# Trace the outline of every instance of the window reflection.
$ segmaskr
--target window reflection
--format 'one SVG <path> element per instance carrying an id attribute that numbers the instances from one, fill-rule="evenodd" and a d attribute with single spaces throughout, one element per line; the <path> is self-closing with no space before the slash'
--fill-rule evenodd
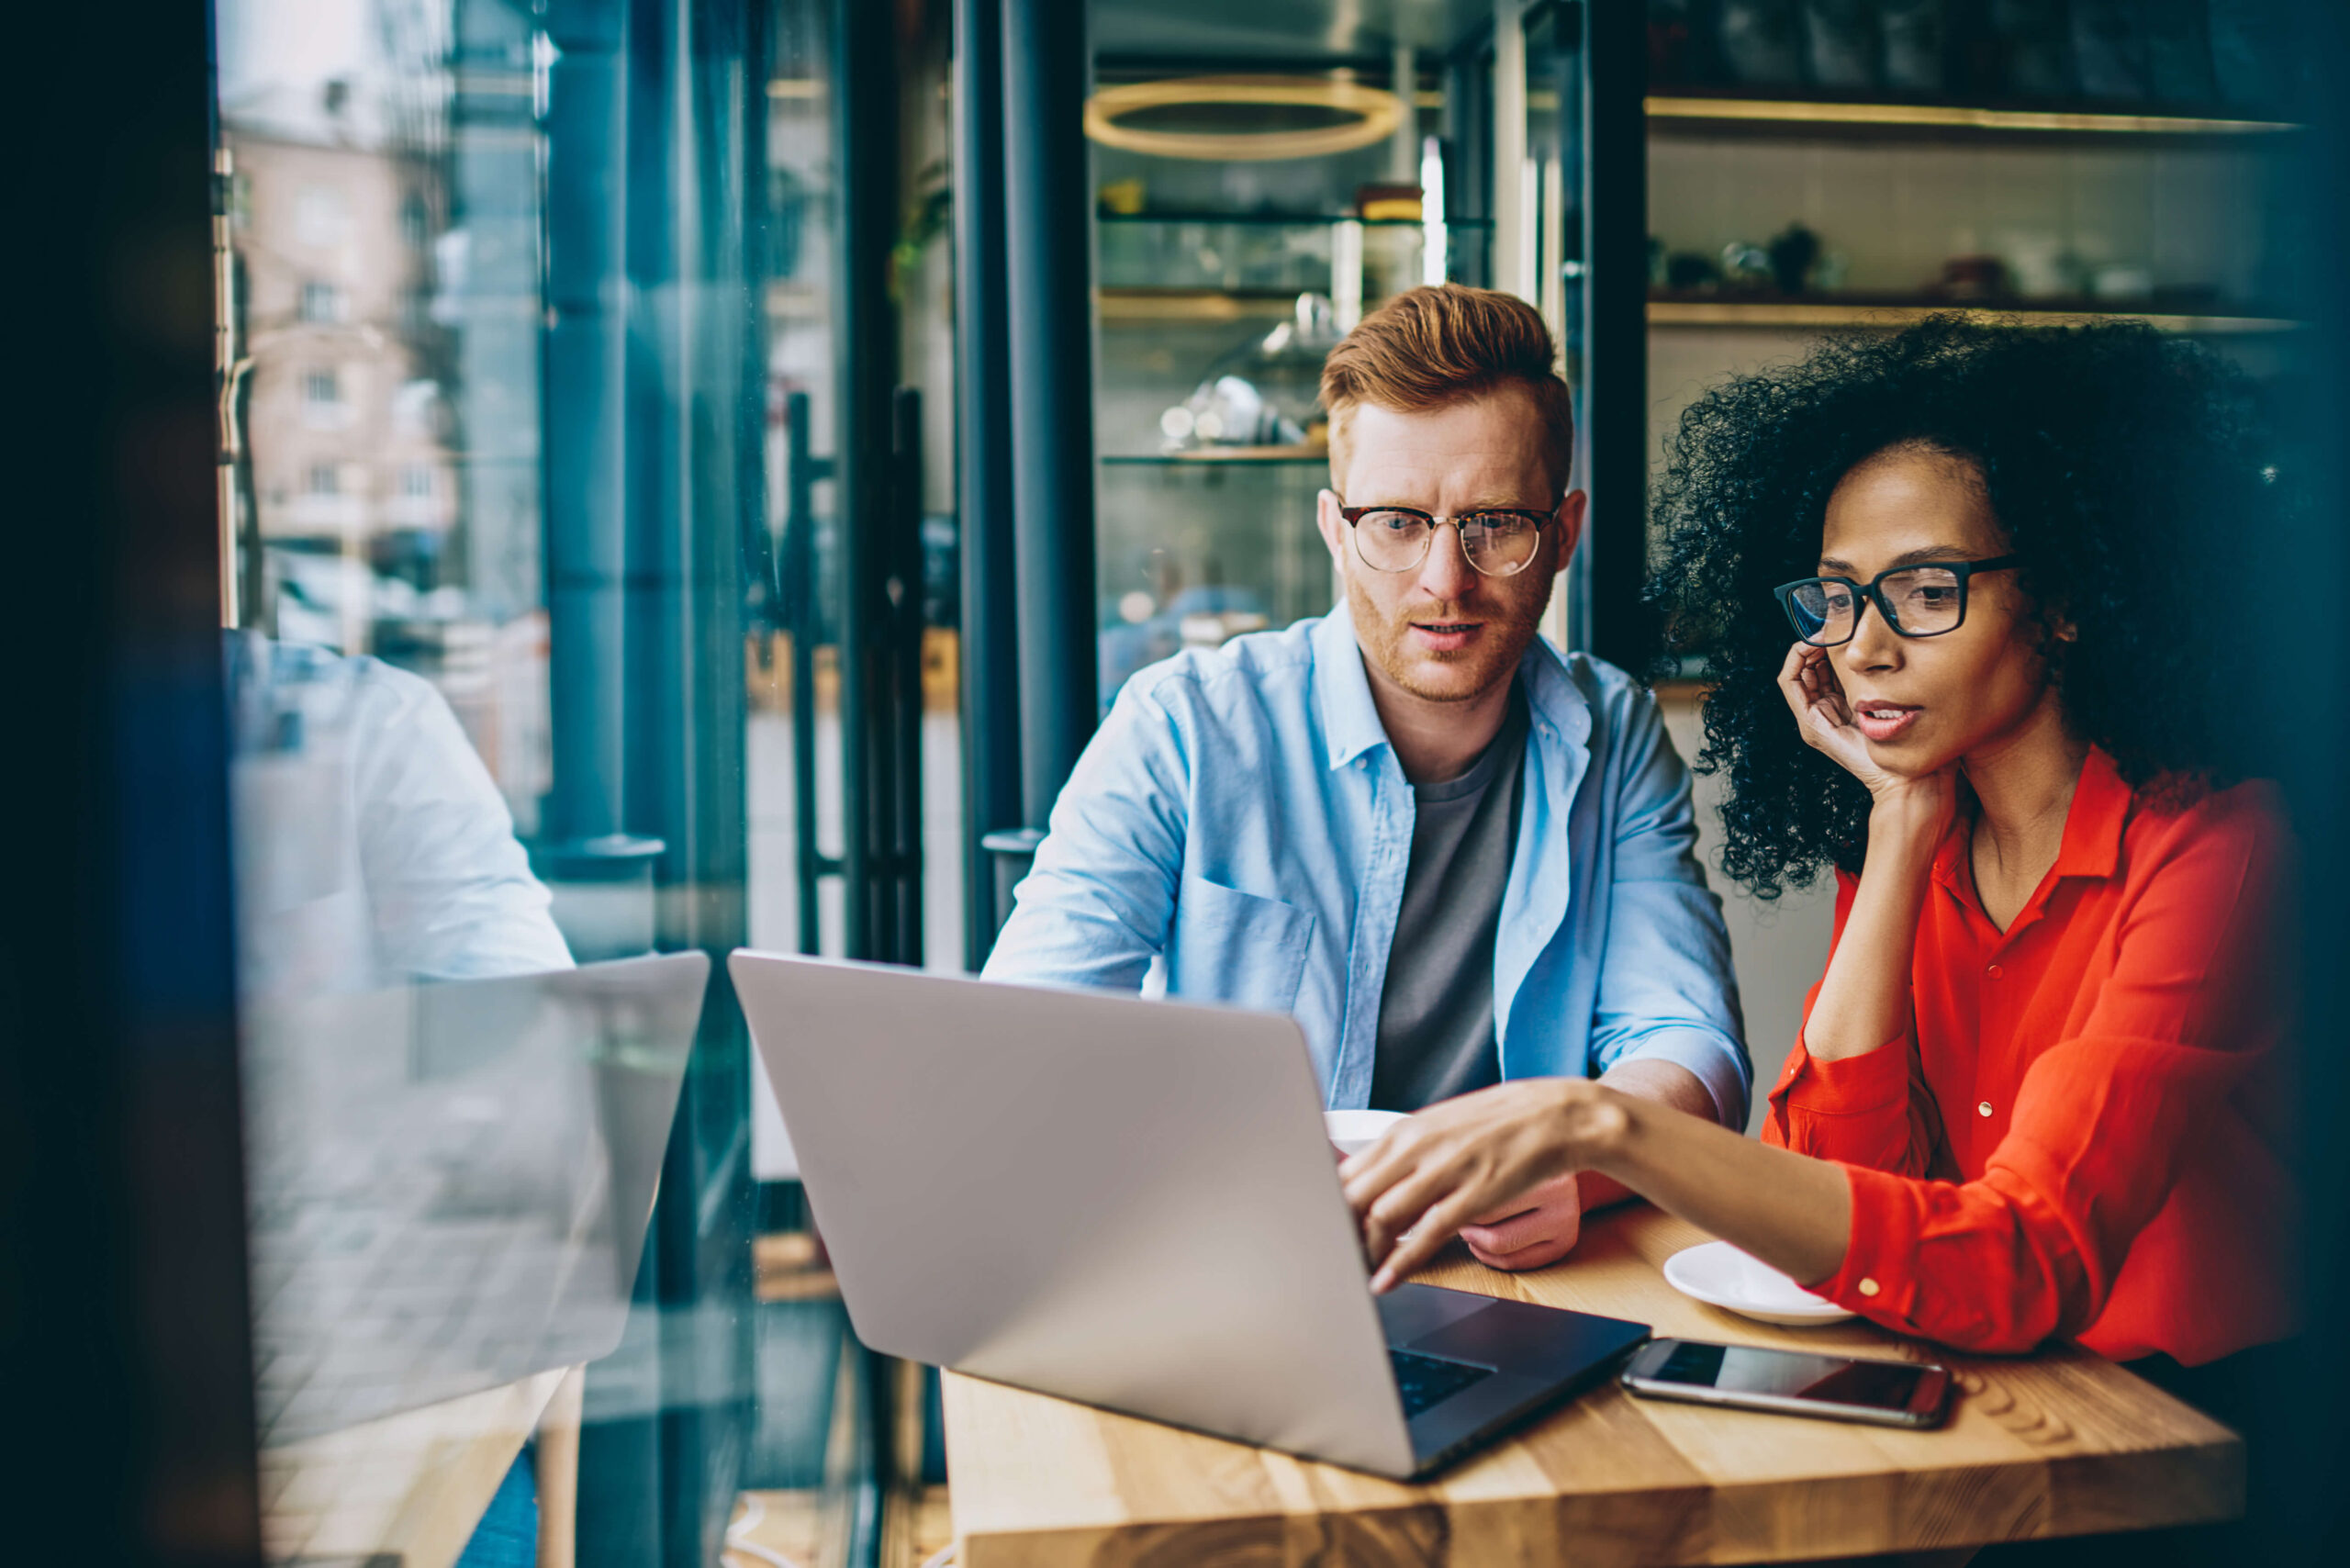
<path id="1" fill-rule="evenodd" d="M 235 749 L 233 800 L 243 991 L 252 999 L 368 991 L 406 982 L 521 973 L 570 967 L 571 955 L 549 912 L 550 894 L 532 872 L 503 799 L 448 703 L 430 682 L 369 656 L 346 656 L 246 632 L 226 639 Z"/>
<path id="2" fill-rule="evenodd" d="M 234 588 L 222 617 L 230 715 L 257 1399 L 272 1484 L 271 1548 L 279 1558 L 448 1559 L 398 1531 L 463 1513 L 533 1465 L 523 1446 L 565 1369 L 590 1363 L 570 1404 L 581 1562 L 638 1562 L 722 1527 L 750 1398 L 748 1072 L 732 1005 L 708 1006 L 709 955 L 743 940 L 743 537 L 763 526 L 743 190 L 746 113 L 759 101 L 750 6 L 628 0 L 216 0 L 224 522 Z M 476 1455 L 484 1479 L 431 1453 Z"/>

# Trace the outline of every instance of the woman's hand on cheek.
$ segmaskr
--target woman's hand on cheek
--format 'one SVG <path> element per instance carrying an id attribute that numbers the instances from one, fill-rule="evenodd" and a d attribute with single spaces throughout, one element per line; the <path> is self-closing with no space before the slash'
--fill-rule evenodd
<path id="1" fill-rule="evenodd" d="M 1948 764 L 1921 774 L 1906 773 L 1873 756 L 1867 739 L 1855 725 L 1828 650 L 1799 642 L 1793 644 L 1781 668 L 1777 683 L 1806 741 L 1861 781 L 1878 802 L 1897 796 L 1929 796 L 1936 804 L 1955 802 L 1955 771 Z"/>

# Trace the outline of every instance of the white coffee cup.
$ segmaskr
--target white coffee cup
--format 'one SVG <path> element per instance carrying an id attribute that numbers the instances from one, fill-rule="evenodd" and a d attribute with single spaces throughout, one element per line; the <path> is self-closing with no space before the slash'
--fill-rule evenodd
<path id="1" fill-rule="evenodd" d="M 1342 1153 L 1350 1156 L 1372 1146 L 1393 1126 L 1407 1118 L 1404 1113 L 1375 1110 L 1338 1110 L 1325 1112 L 1326 1137 Z"/>

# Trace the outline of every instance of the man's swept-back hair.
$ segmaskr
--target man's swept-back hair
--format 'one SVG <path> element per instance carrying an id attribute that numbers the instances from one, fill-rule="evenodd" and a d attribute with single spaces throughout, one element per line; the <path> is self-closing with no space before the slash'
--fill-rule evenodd
<path id="1" fill-rule="evenodd" d="M 1416 287 L 1402 293 L 1368 316 L 1327 356 L 1321 375 L 1322 403 L 1330 417 L 1334 475 L 1343 466 L 1348 425 L 1354 409 L 1367 402 L 1407 413 L 1438 409 L 1513 386 L 1525 390 L 1542 421 L 1555 475 L 1565 484 L 1574 436 L 1569 387 L 1556 371 L 1554 341 L 1539 312 L 1525 301 L 1502 292 L 1449 284 Z"/>

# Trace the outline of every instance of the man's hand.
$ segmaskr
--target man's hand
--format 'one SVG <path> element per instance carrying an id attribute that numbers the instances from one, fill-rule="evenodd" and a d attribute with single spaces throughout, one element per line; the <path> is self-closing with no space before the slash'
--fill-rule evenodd
<path id="1" fill-rule="evenodd" d="M 1566 1255 L 1578 1241 L 1583 1207 L 1579 1173 L 1571 1173 L 1537 1186 L 1518 1201 L 1460 1229 L 1460 1235 L 1473 1257 L 1490 1267 L 1512 1271 L 1542 1268 Z"/>

